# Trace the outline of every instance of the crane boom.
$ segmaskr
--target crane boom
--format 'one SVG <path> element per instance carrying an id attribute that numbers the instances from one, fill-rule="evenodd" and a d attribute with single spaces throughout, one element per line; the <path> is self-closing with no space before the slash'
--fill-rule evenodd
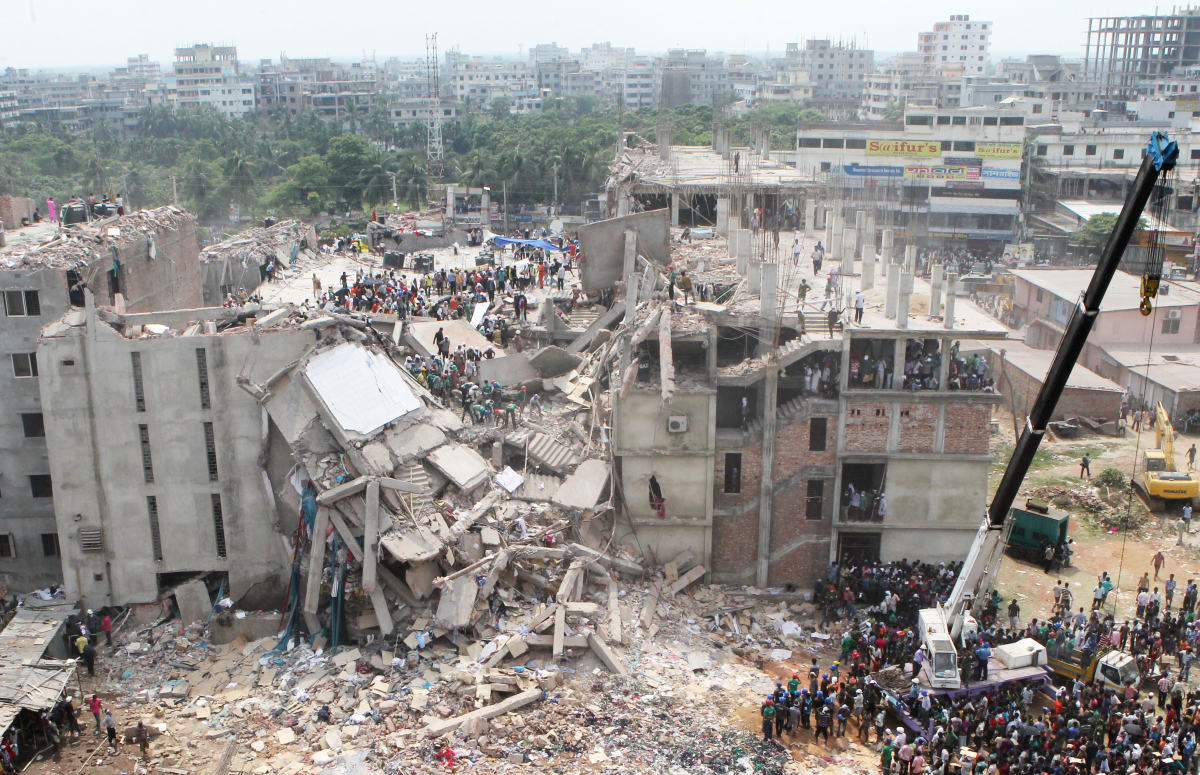
<path id="1" fill-rule="evenodd" d="M 1103 299 L 1160 176 L 1175 167 L 1179 148 L 1164 133 L 1156 132 L 1152 136 L 1137 175 L 1101 254 L 1089 286 L 1076 306 L 994 497 L 951 593 L 940 607 L 946 631 L 957 637 L 963 628 L 972 602 L 979 600 L 983 584 L 993 578 L 1005 545 L 1006 519 L 1080 353 L 1094 325 Z"/>

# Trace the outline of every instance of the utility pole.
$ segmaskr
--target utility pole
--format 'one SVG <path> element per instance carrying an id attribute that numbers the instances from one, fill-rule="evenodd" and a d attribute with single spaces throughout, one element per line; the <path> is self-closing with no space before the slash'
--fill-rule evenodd
<path id="1" fill-rule="evenodd" d="M 178 200 L 177 187 L 176 176 L 172 174 L 173 198 L 173 204 L 178 205 Z"/>
<path id="2" fill-rule="evenodd" d="M 396 177 L 395 173 L 389 173 L 392 181 L 393 205 L 395 209 L 398 205 L 396 183 Z"/>
<path id="3" fill-rule="evenodd" d="M 507 181 L 503 181 L 503 202 L 504 210 L 503 221 L 504 235 L 505 237 L 509 236 L 508 212 L 507 199 Z"/>
<path id="4" fill-rule="evenodd" d="M 557 163 L 555 163 L 553 167 L 554 177 L 554 192 L 551 213 L 552 216 L 557 215 L 558 186 Z"/>

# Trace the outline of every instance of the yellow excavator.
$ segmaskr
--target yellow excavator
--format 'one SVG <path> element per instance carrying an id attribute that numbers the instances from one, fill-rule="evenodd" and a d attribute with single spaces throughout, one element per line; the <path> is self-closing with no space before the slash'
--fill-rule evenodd
<path id="1" fill-rule="evenodd" d="M 1193 473 L 1177 470 L 1174 446 L 1174 433 L 1169 416 L 1159 401 L 1156 407 L 1155 429 L 1156 433 L 1156 448 L 1143 451 L 1141 470 L 1134 483 L 1151 511 L 1163 511 L 1171 504 L 1183 505 L 1200 496 L 1200 482 Z"/>

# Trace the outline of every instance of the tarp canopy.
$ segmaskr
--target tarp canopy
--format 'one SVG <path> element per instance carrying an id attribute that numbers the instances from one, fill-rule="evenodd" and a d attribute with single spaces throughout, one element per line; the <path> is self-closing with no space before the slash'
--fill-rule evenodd
<path id="1" fill-rule="evenodd" d="M 562 251 L 565 249 L 555 245 L 549 241 L 540 239 L 534 240 L 517 239 L 501 237 L 494 237 L 494 244 L 498 247 L 502 247 L 506 245 L 513 244 L 525 245 L 552 251 Z"/>

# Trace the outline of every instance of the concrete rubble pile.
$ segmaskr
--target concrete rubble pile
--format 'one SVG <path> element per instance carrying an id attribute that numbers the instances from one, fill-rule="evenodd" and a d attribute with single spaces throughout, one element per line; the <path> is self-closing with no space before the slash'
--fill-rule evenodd
<path id="1" fill-rule="evenodd" d="M 121 216 L 113 216 L 86 223 L 67 225 L 48 234 L 45 239 L 35 244 L 25 242 L 15 243 L 0 252 L 0 269 L 50 266 L 66 269 L 88 264 L 122 245 L 139 240 L 152 240 L 155 234 L 178 231 L 182 222 L 195 220 L 195 216 L 177 207 L 170 205 L 151 210 L 144 210 Z"/>
<path id="2" fill-rule="evenodd" d="M 313 226 L 298 220 L 285 220 L 266 227 L 253 228 L 240 232 L 235 236 L 202 248 L 200 255 L 202 261 L 233 259 L 257 266 L 274 258 L 285 266 L 303 251 L 307 251 L 306 259 L 315 256 L 317 248 L 317 239 Z"/>

